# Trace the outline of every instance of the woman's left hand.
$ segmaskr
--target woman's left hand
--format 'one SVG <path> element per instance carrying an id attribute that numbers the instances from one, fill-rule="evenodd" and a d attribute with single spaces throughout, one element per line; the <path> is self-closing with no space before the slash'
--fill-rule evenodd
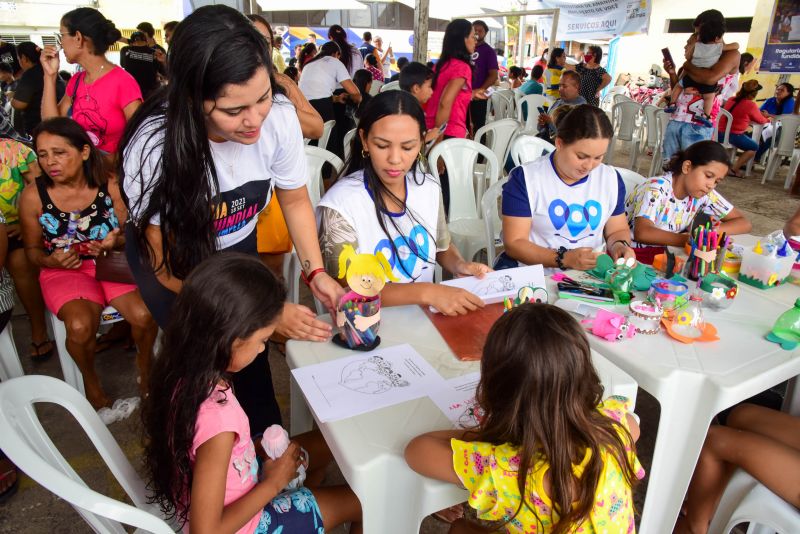
<path id="1" fill-rule="evenodd" d="M 107 234 L 102 241 L 90 241 L 87 245 L 89 253 L 94 256 L 98 256 L 106 251 L 113 250 L 116 246 L 118 238 L 120 234 L 120 229 L 116 228 Z"/>
<path id="2" fill-rule="evenodd" d="M 484 264 L 473 262 L 467 262 L 462 260 L 457 263 L 453 273 L 451 273 L 457 277 L 475 276 L 480 279 L 484 277 L 488 272 L 492 272 L 493 269 Z"/>
<path id="3" fill-rule="evenodd" d="M 340 298 L 345 294 L 345 290 L 327 273 L 322 272 L 313 277 L 309 286 L 313 294 L 331 314 L 331 316 L 335 316 L 335 312 Z"/>
<path id="4" fill-rule="evenodd" d="M 312 310 L 305 306 L 286 302 L 284 305 L 283 312 L 275 330 L 279 334 L 291 339 L 300 340 L 305 340 L 321 342 L 328 341 L 331 337 L 332 333 L 332 329 L 330 325 L 318 319 L 316 315 Z"/>
<path id="5" fill-rule="evenodd" d="M 635 253 L 633 249 L 622 241 L 618 241 L 613 244 L 611 248 L 608 252 L 612 259 L 615 261 L 621 257 L 626 259 L 631 258 L 636 259 Z"/>

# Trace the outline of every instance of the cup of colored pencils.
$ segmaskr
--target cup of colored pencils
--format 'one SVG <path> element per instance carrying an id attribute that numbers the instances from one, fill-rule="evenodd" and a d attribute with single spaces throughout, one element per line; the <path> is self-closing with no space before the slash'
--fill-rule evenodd
<path id="1" fill-rule="evenodd" d="M 685 268 L 685 274 L 688 279 L 695 280 L 709 274 L 718 274 L 721 268 L 725 252 L 729 243 L 729 236 L 725 233 L 710 228 L 710 223 L 704 226 L 696 227 L 693 232 L 690 239 L 690 253 Z"/>

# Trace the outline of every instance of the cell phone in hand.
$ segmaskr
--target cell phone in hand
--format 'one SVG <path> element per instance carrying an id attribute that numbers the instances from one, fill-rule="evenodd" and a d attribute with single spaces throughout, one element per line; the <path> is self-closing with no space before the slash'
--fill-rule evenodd
<path id="1" fill-rule="evenodd" d="M 426 143 L 425 150 L 426 157 L 438 138 L 440 137 L 447 127 L 448 123 L 446 120 L 438 129 L 436 137 Z"/>
<path id="2" fill-rule="evenodd" d="M 661 51 L 663 57 L 665 61 L 668 61 L 674 65 L 675 65 L 674 61 L 670 52 L 668 48 L 663 48 Z"/>

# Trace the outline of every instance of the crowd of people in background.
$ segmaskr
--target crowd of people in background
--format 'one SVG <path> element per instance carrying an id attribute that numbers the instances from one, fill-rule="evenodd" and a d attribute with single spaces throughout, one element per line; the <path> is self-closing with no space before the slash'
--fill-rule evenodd
<path id="1" fill-rule="evenodd" d="M 359 46 L 340 25 L 331 25 L 322 45 L 314 35 L 283 58 L 283 40 L 262 15 L 245 16 L 226 6 L 207 6 L 162 27 L 166 48 L 157 42 L 155 26 L 145 21 L 127 38 L 98 10 L 84 6 L 62 15 L 56 45 L 0 44 L 0 80 L 14 114 L 0 113 L 0 162 L 3 166 L 0 215 L 0 330 L 8 323 L 13 305 L 12 280 L 31 326 L 30 359 L 42 362 L 54 353 L 44 322 L 48 311 L 66 324 L 67 348 L 83 376 L 87 399 L 98 410 L 111 404 L 94 366 L 100 310 L 110 304 L 124 316 L 133 343 L 144 406 L 146 474 L 155 502 L 184 522 L 242 532 L 307 532 L 311 525 L 351 524 L 351 532 L 360 533 L 360 504 L 349 487 L 319 488 L 331 455 L 318 431 L 295 439 L 314 455 L 307 482 L 283 508 L 270 505 L 304 459 L 295 443 L 258 478 L 253 438 L 281 420 L 267 357 L 267 339 L 327 341 L 333 329 L 306 306 L 287 302 L 281 277 L 284 255 L 295 251 L 311 294 L 329 311 L 335 310 L 347 284 L 337 265 L 345 250 L 367 253 L 385 249 L 395 281 L 382 291 L 383 305 L 429 305 L 448 315 L 463 315 L 484 305 L 475 294 L 433 281 L 437 265 L 453 276 L 481 276 L 493 270 L 541 263 L 547 269 L 593 270 L 600 249 L 613 257 L 648 261 L 667 246 L 684 246 L 692 217 L 704 210 L 730 235 L 750 231 L 750 221 L 714 189 L 728 175 L 742 177 L 742 168 L 770 146 L 747 136 L 748 127 L 797 110 L 793 85 L 783 82 L 760 108 L 754 102 L 762 87 L 756 80 L 738 81 L 755 59 L 724 40 L 725 20 L 720 11 L 706 10 L 695 19 L 682 66 L 663 60 L 672 85 L 663 153 L 664 170 L 629 192 L 616 168 L 603 162 L 614 132 L 599 98 L 611 81 L 600 46 L 588 46 L 574 67 L 563 48 L 546 49 L 530 71 L 513 65 L 504 81 L 485 21 L 454 19 L 447 24 L 437 61 L 424 64 L 396 56 L 391 43 L 366 31 Z M 543 377 L 528 375 L 528 361 L 558 352 L 563 389 L 539 393 L 535 403 L 520 393 L 511 399 L 498 376 L 483 373 L 479 396 L 488 416 L 475 433 L 430 433 L 413 440 L 405 452 L 410 466 L 424 475 L 484 491 L 485 497 L 469 500 L 482 519 L 503 520 L 511 533 L 542 524 L 561 532 L 599 519 L 622 531 L 634 527 L 632 489 L 644 473 L 634 453 L 639 430 L 625 401 L 601 402 L 585 336 L 570 315 L 546 305 L 530 305 L 503 318 L 488 341 L 482 366 L 503 362 L 519 380 L 513 390 L 537 391 Z M 553 143 L 553 153 L 512 168 L 502 193 L 503 252 L 492 266 L 462 256 L 449 235 L 450 179 L 444 167 L 436 180 L 425 163 L 425 147 L 454 138 L 469 139 L 486 123 L 489 97 L 501 81 L 520 95 L 546 95 L 548 108 L 538 114 L 537 135 Z M 774 419 L 786 428 L 798 422 L 744 407 L 731 416 L 729 428 L 710 431 L 679 528 L 704 534 L 723 478 L 720 465 L 748 465 L 723 441 L 738 428 L 754 443 L 765 436 L 796 465 L 800 458 L 797 441 L 757 423 Z M 325 148 L 345 161 L 344 171 L 329 180 L 319 204 L 311 205 L 303 139 L 316 146 L 328 121 L 335 121 Z M 505 455 L 530 462 L 530 479 L 493 471 L 498 436 L 504 436 Z M 763 481 L 796 506 L 800 501 L 769 456 L 757 464 Z M 517 507 L 528 483 L 551 494 L 559 513 Z M 565 238 L 560 228 L 574 223 L 552 206 L 596 206 L 596 216 Z M 729 142 L 743 152 L 734 161 L 711 134 L 721 108 L 732 115 Z M 563 452 L 537 429 L 550 417 L 558 427 L 579 429 L 562 437 L 577 457 Z M 459 506 L 436 513 L 459 533 L 470 528 Z M 13 490 L 14 466 L 0 455 L 0 496 Z M 480 481 L 453 470 L 454 454 L 480 467 Z M 587 477 L 573 480 L 571 463 L 586 450 Z M 120 258 L 127 276 L 107 274 L 112 258 Z M 165 333 L 158 359 L 152 358 L 159 326 Z M 108 49 L 120 41 L 119 66 L 109 59 Z M 75 75 L 63 76 L 61 58 L 77 68 Z M 511 425 L 524 402 L 531 414 Z M 553 477 L 533 462 L 552 464 Z M 519 339 L 517 348 L 509 349 L 506 339 Z M 344 135 L 355 128 L 349 148 Z M 621 497 L 613 511 L 610 494 Z M 532 356 L 517 349 L 535 346 Z M 397 90 L 378 90 L 396 82 Z"/>

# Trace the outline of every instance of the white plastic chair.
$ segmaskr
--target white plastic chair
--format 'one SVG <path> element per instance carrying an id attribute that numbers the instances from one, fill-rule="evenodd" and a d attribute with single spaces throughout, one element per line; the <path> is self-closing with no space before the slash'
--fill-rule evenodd
<path id="1" fill-rule="evenodd" d="M 752 129 L 751 138 L 758 144 L 761 139 L 761 135 L 765 126 L 765 125 L 755 123 L 752 125 Z M 745 170 L 744 177 L 749 177 L 751 174 L 752 168 L 755 162 L 755 156 L 748 161 Z"/>
<path id="2" fill-rule="evenodd" d="M 381 90 L 384 84 L 384 82 L 376 80 L 372 80 L 369 93 L 372 97 L 373 96 L 377 95 Z"/>
<path id="3" fill-rule="evenodd" d="M 317 146 L 322 149 L 326 149 L 328 144 L 329 139 L 336 122 L 335 120 L 329 120 L 324 123 L 323 127 L 323 131 L 322 135 L 318 141 Z"/>
<path id="4" fill-rule="evenodd" d="M 48 315 L 65 382 L 77 390 L 82 394 L 85 395 L 84 383 L 82 374 L 66 347 L 67 332 L 65 323 L 60 320 L 57 316 L 48 310 L 47 315 Z M 100 326 L 108 325 L 114 323 L 124 320 L 121 314 L 112 306 L 107 306 L 101 313 Z"/>
<path id="5" fill-rule="evenodd" d="M 600 104 L 601 109 L 606 112 L 610 113 L 612 107 L 615 102 L 614 99 L 615 95 L 620 94 L 627 96 L 628 90 L 624 85 L 619 85 L 613 87 L 609 89 L 607 93 L 603 98 Z"/>
<path id="6" fill-rule="evenodd" d="M 490 97 L 487 106 L 487 122 L 509 118 L 513 118 L 514 102 L 514 92 L 511 90 L 500 90 L 494 92 Z"/>
<path id="7" fill-rule="evenodd" d="M 394 90 L 400 90 L 399 80 L 394 80 L 396 81 L 389 82 L 384 84 L 379 90 L 379 92 L 384 92 Z"/>
<path id="8" fill-rule="evenodd" d="M 783 158 L 793 156 L 797 132 L 800 127 L 800 115 L 795 115 L 781 115 L 772 119 L 773 127 L 773 135 L 771 139 L 771 147 L 768 161 L 761 184 L 773 178 L 777 171 Z M 780 122 L 781 129 L 780 138 L 777 142 L 775 141 L 778 124 Z M 784 188 L 788 188 L 794 176 L 790 174 L 787 179 Z"/>
<path id="9" fill-rule="evenodd" d="M 536 133 L 538 130 L 538 118 L 540 113 L 539 109 L 544 107 L 545 99 L 543 95 L 527 95 L 520 98 L 517 102 L 517 120 L 522 126 L 522 132 L 527 133 Z M 524 118 L 524 110 L 527 110 L 527 119 Z"/>
<path id="10" fill-rule="evenodd" d="M 498 180 L 500 173 L 500 165 L 494 153 L 484 145 L 467 139 L 448 139 L 435 145 L 428 157 L 431 172 L 438 181 L 440 179 L 437 162 L 440 158 L 444 160 L 449 180 L 450 196 L 449 222 L 448 226 L 453 242 L 468 262 L 485 246 L 483 223 L 480 218 L 480 209 L 478 199 L 482 199 L 485 183 L 490 187 Z M 485 179 L 479 181 L 477 195 L 474 186 L 474 172 L 478 156 L 483 156 L 486 160 L 484 175 Z"/>
<path id="11" fill-rule="evenodd" d="M 130 525 L 155 534 L 171 534 L 176 531 L 164 520 L 156 507 L 148 504 L 145 485 L 89 402 L 77 391 L 63 382 L 52 377 L 33 375 L 13 379 L 0 383 L 0 448 L 18 468 L 55 495 L 71 504 L 95 532 L 122 534 L 126 532 L 122 525 Z M 35 403 L 53 403 L 62 406 L 76 419 L 132 502 L 133 506 L 101 494 L 88 487 L 55 446 L 41 425 L 34 407 Z"/>
<path id="12" fill-rule="evenodd" d="M 655 127 L 658 133 L 658 139 L 656 147 L 653 150 L 653 155 L 648 174 L 650 177 L 662 174 L 663 160 L 662 154 L 663 152 L 663 143 L 669 119 L 668 114 L 661 109 L 655 113 Z"/>
<path id="13" fill-rule="evenodd" d="M 787 189 L 791 186 L 795 176 L 797 169 L 800 164 L 800 148 L 795 148 L 792 157 L 790 161 L 789 170 L 784 186 L 785 189 Z"/>
<path id="14" fill-rule="evenodd" d="M 625 92 L 616 92 L 612 97 L 612 109 L 614 105 L 623 102 L 631 102 L 634 100 Z"/>
<path id="15" fill-rule="evenodd" d="M 500 233 L 502 226 L 502 221 L 500 217 L 499 203 L 502 196 L 502 188 L 508 180 L 508 177 L 504 177 L 488 188 L 484 194 L 481 202 L 485 233 L 487 256 L 487 264 L 492 267 L 497 255 L 497 247 L 503 245 Z"/>
<path id="16" fill-rule="evenodd" d="M 493 151 L 499 162 L 503 167 L 509 153 L 510 146 L 520 127 L 518 122 L 513 119 L 499 119 L 486 124 L 477 131 L 474 136 L 474 141 L 478 142 L 486 146 Z"/>
<path id="17" fill-rule="evenodd" d="M 632 169 L 636 168 L 636 162 L 638 158 L 638 130 L 639 126 L 638 121 L 642 105 L 629 99 L 623 95 L 617 94 L 614 99 L 621 97 L 628 100 L 615 103 L 612 109 L 612 124 L 614 135 L 609 143 L 609 147 L 604 160 L 608 164 L 613 165 L 613 157 L 616 143 L 619 141 L 629 144 L 631 152 L 629 166 Z"/>
<path id="18" fill-rule="evenodd" d="M 4 381 L 25 375 L 22 367 L 14 341 L 11 322 L 9 322 L 0 334 L 0 380 Z"/>
<path id="19" fill-rule="evenodd" d="M 518 135 L 512 142 L 510 149 L 510 154 L 515 167 L 537 159 L 543 155 L 552 153 L 555 149 L 555 146 L 547 141 L 532 135 Z"/>
<path id="20" fill-rule="evenodd" d="M 307 185 L 312 205 L 315 208 L 321 197 L 324 192 L 322 171 L 325 163 L 331 164 L 334 168 L 336 174 L 340 173 L 344 167 L 344 163 L 338 156 L 333 153 L 321 148 L 312 146 L 305 146 L 305 152 L 308 170 L 308 178 Z"/>
<path id="21" fill-rule="evenodd" d="M 657 123 L 657 115 L 660 110 L 659 106 L 647 105 L 642 108 L 643 126 L 640 130 L 642 139 L 642 143 L 644 151 L 649 150 L 655 155 L 657 154 L 656 149 L 659 144 L 659 139 L 661 133 Z M 638 170 L 638 166 L 635 170 Z"/>
<path id="22" fill-rule="evenodd" d="M 352 141 L 355 136 L 357 132 L 357 128 L 354 128 L 345 133 L 343 140 L 344 146 L 344 160 L 345 162 L 349 160 L 352 146 Z"/>
<path id="23" fill-rule="evenodd" d="M 735 526 L 744 523 L 749 523 L 747 534 L 765 533 L 794 534 L 800 531 L 800 512 L 793 506 L 784 501 L 743 470 L 737 469 L 727 486 L 721 498 L 708 532 L 712 534 L 729 534 Z"/>
<path id="24" fill-rule="evenodd" d="M 626 192 L 626 197 L 639 185 L 646 182 L 647 178 L 632 170 L 619 167 L 614 167 L 619 173 L 625 186 Z"/>
<path id="25" fill-rule="evenodd" d="M 712 135 L 712 140 L 720 142 L 728 153 L 732 162 L 736 152 L 736 147 L 730 143 L 730 134 L 733 121 L 732 114 L 727 110 L 720 108 Z M 722 141 L 719 141 L 719 123 L 723 116 L 726 118 L 726 123 L 723 135 Z"/>

